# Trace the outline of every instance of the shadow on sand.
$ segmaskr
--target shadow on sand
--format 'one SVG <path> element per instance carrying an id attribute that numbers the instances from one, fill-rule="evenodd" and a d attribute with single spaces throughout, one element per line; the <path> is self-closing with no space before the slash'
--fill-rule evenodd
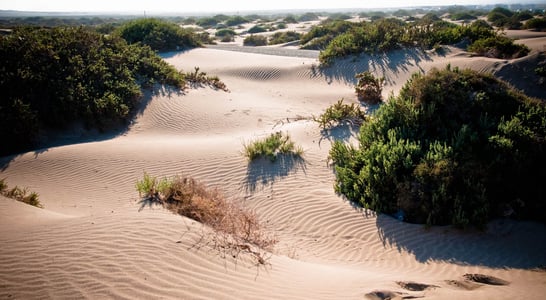
<path id="1" fill-rule="evenodd" d="M 41 134 L 40 141 L 37 142 L 36 149 L 6 156 L 0 158 L 0 171 L 5 171 L 13 160 L 26 153 L 32 152 L 35 158 L 42 154 L 47 152 L 52 148 L 62 146 L 102 141 L 109 140 L 126 134 L 132 127 L 136 118 L 144 113 L 150 102 L 156 96 L 165 96 L 170 97 L 174 95 L 184 95 L 184 90 L 162 85 L 156 85 L 151 88 L 143 90 L 143 96 L 136 105 L 135 109 L 125 121 L 115 124 L 114 123 L 106 125 L 107 129 L 101 130 L 92 128 L 92 129 L 87 128 L 80 122 L 75 122 L 72 127 L 62 130 L 44 130 Z"/>
<path id="2" fill-rule="evenodd" d="M 365 54 L 348 58 L 336 60 L 334 64 L 330 66 L 315 68 L 311 71 L 316 72 L 325 77 L 327 82 L 331 83 L 335 81 L 344 83 L 350 85 L 356 85 L 355 75 L 362 72 L 369 71 L 374 73 L 378 76 L 384 76 L 386 85 L 396 85 L 395 78 L 389 74 L 396 75 L 400 73 L 408 72 L 410 68 L 414 69 L 416 66 L 420 73 L 426 71 L 419 65 L 424 61 L 432 61 L 430 54 L 419 48 L 409 48 L 371 55 Z M 445 51 L 438 55 L 445 55 Z"/>
<path id="3" fill-rule="evenodd" d="M 423 225 L 404 223 L 388 215 L 378 214 L 376 220 L 378 234 L 385 247 L 394 247 L 400 252 L 404 251 L 413 255 L 417 261 L 422 263 L 435 262 L 446 262 L 465 265 L 483 266 L 493 268 L 510 268 L 533 269 L 546 265 L 546 244 L 545 225 L 531 222 L 522 222 L 506 219 L 490 222 L 486 231 L 467 230 L 465 231 L 456 229 L 449 226 L 435 227 L 427 229 Z"/>
<path id="4" fill-rule="evenodd" d="M 305 161 L 301 156 L 289 155 L 290 154 L 284 155 L 279 154 L 274 162 L 264 158 L 257 159 L 249 162 L 245 179 L 243 186 L 246 192 L 254 192 L 258 189 L 271 185 L 278 180 L 300 170 L 304 172 L 306 171 L 306 165 Z"/>

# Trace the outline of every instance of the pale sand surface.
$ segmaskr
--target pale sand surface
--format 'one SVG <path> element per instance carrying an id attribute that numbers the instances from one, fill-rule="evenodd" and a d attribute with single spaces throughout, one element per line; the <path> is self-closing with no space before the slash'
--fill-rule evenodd
<path id="1" fill-rule="evenodd" d="M 546 272 L 536 268 L 546 265 L 546 227 L 542 224 L 505 220 L 493 221 L 485 232 L 461 232 L 444 226 L 426 230 L 423 226 L 402 223 L 390 217 L 355 208 L 333 192 L 334 175 L 326 160 L 333 136 L 354 142 L 354 134 L 346 127 L 324 134 L 310 118 L 341 98 L 354 103 L 353 82 L 354 72 L 369 69 L 388 79 L 384 94 L 396 93 L 413 72 L 426 71 L 433 67 L 444 68 L 446 64 L 483 71 L 498 71 L 510 61 L 471 57 L 457 49 L 449 48 L 443 56 L 411 50 L 396 52 L 388 56 L 347 59 L 328 69 L 320 69 L 315 58 L 264 55 L 215 49 L 199 49 L 165 55 L 167 61 L 187 71 L 198 65 L 202 71 L 219 76 L 230 89 L 229 93 L 205 88 L 191 89 L 182 94 L 170 93 L 167 89 L 150 96 L 146 106 L 127 132 L 116 138 L 49 148 L 23 154 L 4 162 L 0 175 L 11 185 L 25 186 L 39 193 L 45 209 L 30 207 L 5 198 L 0 199 L 0 299 L 72 298 L 181 299 L 379 299 L 388 297 L 423 297 L 427 299 L 542 299 L 546 293 Z M 265 265 L 257 264 L 251 255 L 243 253 L 235 258 L 220 252 L 200 238 L 209 231 L 190 219 L 171 214 L 159 207 L 139 205 L 134 183 L 142 177 L 143 171 L 160 176 L 189 175 L 223 191 L 229 197 L 256 211 L 279 241 Z M 279 130 L 286 132 L 305 149 L 304 162 L 285 160 L 273 165 L 268 162 L 248 163 L 240 153 L 243 143 Z M 506 285 L 477 284 L 464 280 L 463 274 L 474 273 L 496 277 L 510 283 Z M 428 289 L 416 291 L 407 290 L 408 282 L 432 285 Z"/>

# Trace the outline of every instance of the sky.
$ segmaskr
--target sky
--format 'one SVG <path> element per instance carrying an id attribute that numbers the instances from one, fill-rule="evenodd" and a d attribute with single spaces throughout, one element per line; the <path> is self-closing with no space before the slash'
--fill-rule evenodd
<path id="1" fill-rule="evenodd" d="M 288 0 L 271 0 L 267 1 L 257 0 L 194 0 L 190 1 L 178 0 L 86 0 L 82 1 L 70 0 L 0 0 L 0 10 L 40 11 L 55 12 L 173 12 L 218 12 L 222 11 L 231 12 L 261 10 L 304 9 L 362 8 L 385 8 L 419 6 L 453 5 L 457 4 L 462 5 L 490 4 L 501 3 L 519 3 L 527 1 L 503 0 L 456 0 L 452 1 L 438 0 Z M 539 3 L 545 0 L 536 0 L 535 3 Z"/>

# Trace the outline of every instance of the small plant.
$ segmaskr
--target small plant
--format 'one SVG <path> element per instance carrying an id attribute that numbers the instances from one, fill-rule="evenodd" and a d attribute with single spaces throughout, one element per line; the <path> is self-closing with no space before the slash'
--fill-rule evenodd
<path id="1" fill-rule="evenodd" d="M 254 212 L 244 209 L 236 203 L 228 200 L 216 189 L 209 189 L 205 185 L 190 177 L 177 176 L 170 178 L 159 179 L 144 172 L 144 178 L 136 183 L 136 187 L 142 200 L 161 204 L 165 208 L 174 213 L 188 217 L 211 227 L 214 231 L 212 238 L 216 249 L 224 251 L 231 250 L 234 257 L 242 251 L 246 251 L 255 257 L 260 264 L 266 264 L 262 253 L 255 248 L 270 250 L 276 242 L 276 239 L 265 233 L 263 224 L 259 221 L 257 216 Z"/>
<path id="2" fill-rule="evenodd" d="M 379 78 L 374 76 L 371 72 L 367 71 L 358 74 L 355 76 L 358 80 L 355 91 L 359 99 L 360 100 L 370 104 L 376 104 L 382 102 L 382 89 L 385 81 L 384 77 Z"/>
<path id="3" fill-rule="evenodd" d="M 7 184 L 5 178 L 0 180 L 0 193 L 6 197 L 28 204 L 36 207 L 43 208 L 42 204 L 39 201 L 39 195 L 35 192 L 30 192 L 29 194 L 27 188 L 21 188 L 17 186 L 13 187 L 14 188 L 9 189 Z"/>
<path id="4" fill-rule="evenodd" d="M 195 67 L 193 72 L 188 72 L 184 74 L 184 79 L 194 85 L 207 85 L 211 87 L 225 91 L 229 91 L 226 85 L 216 76 L 208 76 L 206 72 L 202 72 L 199 67 Z"/>
<path id="5" fill-rule="evenodd" d="M 317 118 L 314 118 L 315 121 L 319 123 L 319 126 L 324 129 L 330 128 L 339 125 L 344 122 L 348 122 L 352 125 L 360 125 L 366 119 L 365 112 L 360 109 L 359 105 L 354 103 L 350 104 L 344 104 L 342 98 L 334 104 L 327 108 L 326 111 Z"/>
<path id="6" fill-rule="evenodd" d="M 257 140 L 248 144 L 245 144 L 243 154 L 251 161 L 260 157 L 265 157 L 269 158 L 273 163 L 279 154 L 290 154 L 300 158 L 303 154 L 303 149 L 295 144 L 291 139 L 289 135 L 285 135 L 281 132 L 276 132 L 265 138 L 266 139 Z"/>

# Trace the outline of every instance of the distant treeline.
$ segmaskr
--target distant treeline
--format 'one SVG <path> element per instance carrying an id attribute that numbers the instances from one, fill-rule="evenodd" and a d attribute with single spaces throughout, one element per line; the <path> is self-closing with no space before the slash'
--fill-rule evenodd
<path id="1" fill-rule="evenodd" d="M 178 47 L 184 48 L 198 46 L 199 42 L 191 33 L 185 32 L 175 25 L 161 21 L 147 19 L 123 25 L 116 34 L 104 35 L 83 27 L 57 27 L 53 28 L 17 27 L 9 34 L 0 36 L 0 107 L 0 138 L 3 142 L 0 151 L 2 155 L 30 149 L 35 146 L 40 135 L 49 129 L 63 129 L 75 122 L 80 122 L 89 128 L 96 128 L 106 130 L 128 121 L 142 96 L 142 88 L 150 87 L 157 83 L 181 88 L 185 86 L 185 75 L 161 59 L 151 47 L 161 50 L 166 50 Z M 161 35 L 160 41 L 152 39 L 149 35 Z"/>

